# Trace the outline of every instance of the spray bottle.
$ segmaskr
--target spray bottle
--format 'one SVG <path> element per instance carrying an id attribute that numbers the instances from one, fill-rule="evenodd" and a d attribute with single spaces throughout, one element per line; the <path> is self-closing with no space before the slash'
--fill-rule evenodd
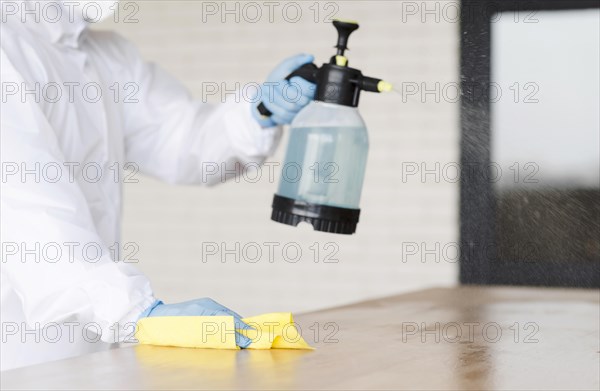
<path id="1" fill-rule="evenodd" d="M 316 231 L 343 234 L 355 234 L 360 212 L 359 204 L 365 171 L 369 144 L 366 126 L 357 108 L 361 91 L 382 92 L 391 90 L 391 85 L 379 79 L 363 76 L 360 70 L 348 67 L 348 59 L 344 56 L 350 34 L 360 27 L 356 22 L 335 20 L 333 24 L 338 31 L 337 52 L 329 62 L 319 67 L 312 63 L 303 65 L 285 78 L 299 76 L 317 85 L 315 100 L 298 113 L 291 125 L 289 141 L 278 190 L 273 199 L 271 220 L 295 226 L 302 222 L 310 223 Z M 261 103 L 258 108 L 262 116 L 271 116 L 269 110 Z"/>

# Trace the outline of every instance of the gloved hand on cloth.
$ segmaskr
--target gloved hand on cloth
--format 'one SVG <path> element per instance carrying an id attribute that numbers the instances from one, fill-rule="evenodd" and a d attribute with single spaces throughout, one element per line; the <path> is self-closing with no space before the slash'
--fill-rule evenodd
<path id="1" fill-rule="evenodd" d="M 312 349 L 304 340 L 296 326 L 290 313 L 271 313 L 248 318 L 243 318 L 238 314 L 211 299 L 205 298 L 176 304 L 164 304 L 160 301 L 156 302 L 142 314 L 137 324 L 136 337 L 141 344 L 195 348 L 235 349 L 239 348 L 262 349 L 278 348 L 283 349 Z"/>

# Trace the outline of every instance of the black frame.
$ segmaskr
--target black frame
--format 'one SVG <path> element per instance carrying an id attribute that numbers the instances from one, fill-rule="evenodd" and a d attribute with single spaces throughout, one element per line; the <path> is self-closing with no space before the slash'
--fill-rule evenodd
<path id="1" fill-rule="evenodd" d="M 497 260 L 495 246 L 495 199 L 491 182 L 482 175 L 463 175 L 460 187 L 460 234 L 461 238 L 460 279 L 461 284 L 535 285 L 541 286 L 600 287 L 600 262 L 582 262 L 566 267 L 558 262 L 510 262 Z M 491 23 L 490 18 L 494 12 L 507 11 L 563 10 L 600 8 L 600 0 L 463 0 L 461 10 L 461 80 L 463 95 L 461 103 L 461 167 L 467 167 L 485 170 L 491 162 L 490 151 L 490 106 L 488 98 L 479 92 L 486 90 L 490 84 L 491 56 Z"/>

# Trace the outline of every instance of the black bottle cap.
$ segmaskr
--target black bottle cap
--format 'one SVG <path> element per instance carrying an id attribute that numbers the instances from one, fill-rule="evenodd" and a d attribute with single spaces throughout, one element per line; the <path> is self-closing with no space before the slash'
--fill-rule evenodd
<path id="1" fill-rule="evenodd" d="M 314 81 L 317 85 L 315 100 L 330 103 L 354 107 L 358 106 L 361 90 L 380 92 L 378 88 L 378 83 L 382 80 L 363 76 L 361 71 L 357 69 L 348 67 L 348 60 L 344 55 L 348 42 L 350 34 L 359 28 L 357 22 L 334 20 L 333 24 L 338 31 L 337 54 L 332 56 L 328 64 L 324 64 L 314 72 Z"/>
<path id="2" fill-rule="evenodd" d="M 285 197 L 276 194 L 273 199 L 271 220 L 288 225 L 296 226 L 301 222 L 306 222 L 312 225 L 315 230 L 325 232 L 340 234 L 354 234 L 359 220 L 360 209 L 355 209 L 336 207 L 324 205 L 308 203 Z"/>
<path id="3" fill-rule="evenodd" d="M 348 59 L 344 56 L 347 46 L 350 34 L 360 27 L 356 22 L 334 20 L 333 24 L 338 31 L 337 50 L 337 54 L 332 56 L 329 63 L 323 64 L 320 68 L 311 63 L 303 65 L 287 76 L 287 80 L 297 76 L 317 85 L 315 100 L 330 103 L 354 107 L 358 106 L 361 90 L 376 92 L 388 91 L 392 86 L 388 83 L 383 82 L 379 79 L 363 76 L 360 70 L 348 67 Z M 273 115 L 262 102 L 258 106 L 258 111 L 262 116 L 267 117 Z"/>
<path id="4" fill-rule="evenodd" d="M 330 103 L 354 107 L 358 106 L 361 88 L 361 84 L 362 74 L 359 70 L 343 66 L 336 65 L 331 63 L 322 65 L 317 74 L 317 88 L 315 96 L 315 100 Z"/>

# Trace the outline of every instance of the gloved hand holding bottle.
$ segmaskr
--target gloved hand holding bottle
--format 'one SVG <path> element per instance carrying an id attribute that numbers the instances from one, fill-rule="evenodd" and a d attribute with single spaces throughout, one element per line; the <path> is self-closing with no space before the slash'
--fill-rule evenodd
<path id="1" fill-rule="evenodd" d="M 148 317 L 169 316 L 232 316 L 234 319 L 235 329 L 253 329 L 243 321 L 240 315 L 209 298 L 202 298 L 175 304 L 165 304 L 161 301 L 157 300 L 147 309 L 140 315 L 140 318 Z M 248 347 L 252 341 L 247 337 L 241 334 L 236 331 L 236 345 L 242 348 Z M 200 329 L 198 332 L 202 332 Z"/>
<path id="2" fill-rule="evenodd" d="M 252 112 L 254 117 L 262 127 L 269 127 L 291 123 L 298 112 L 314 99 L 316 88 L 315 84 L 309 82 L 298 76 L 293 77 L 289 80 L 284 79 L 289 75 L 303 65 L 314 61 L 313 55 L 304 54 L 300 54 L 289 58 L 280 63 L 272 72 L 268 77 L 266 82 L 262 85 L 261 90 L 260 99 L 266 107 L 272 114 L 270 117 L 264 117 L 259 113 L 257 108 L 260 102 L 255 103 L 252 108 Z"/>

